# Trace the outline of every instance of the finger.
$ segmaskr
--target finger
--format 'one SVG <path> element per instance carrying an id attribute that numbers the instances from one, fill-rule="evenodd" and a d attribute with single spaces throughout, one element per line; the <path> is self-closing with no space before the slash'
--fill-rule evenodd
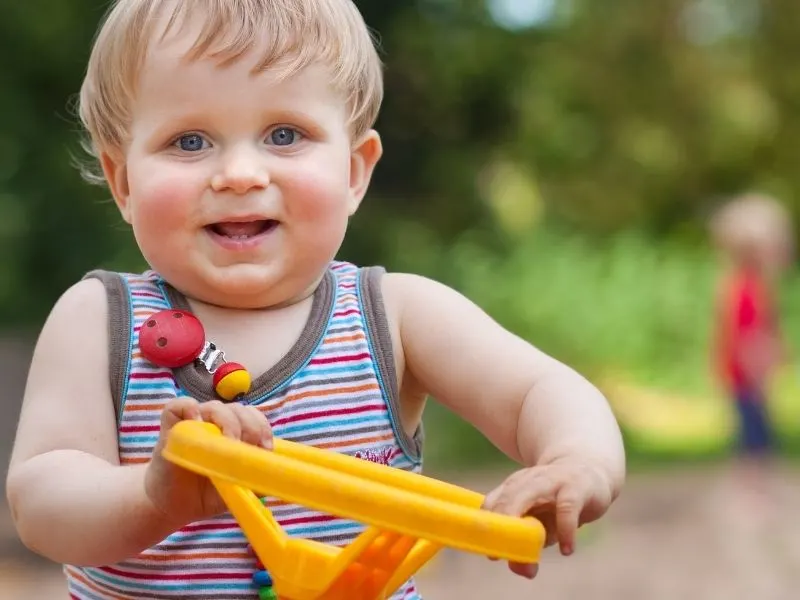
<path id="1" fill-rule="evenodd" d="M 501 487 L 496 495 L 491 498 L 491 503 L 487 502 L 487 507 L 495 512 L 512 516 L 521 516 L 529 513 L 538 508 L 548 505 L 555 505 L 556 496 L 558 491 L 559 485 L 556 481 L 536 470 L 532 469 L 525 472 L 523 476 L 512 476 Z"/>
<path id="2" fill-rule="evenodd" d="M 517 563 L 509 563 L 509 569 L 514 573 L 518 575 L 529 579 L 533 579 L 538 574 L 539 566 L 535 563 L 531 564 Z"/>
<path id="3" fill-rule="evenodd" d="M 528 512 L 528 515 L 538 520 L 542 525 L 545 531 L 546 536 L 545 537 L 544 547 L 549 547 L 554 545 L 558 540 L 556 520 L 554 512 L 554 507 L 547 507 L 547 508 Z"/>
<path id="4" fill-rule="evenodd" d="M 188 397 L 179 397 L 167 403 L 162 411 L 160 421 L 161 433 L 166 434 L 179 422 L 185 420 L 201 420 L 200 407 L 199 403 L 195 399 Z"/>
<path id="5" fill-rule="evenodd" d="M 269 421 L 266 415 L 261 410 L 254 406 L 247 406 L 248 411 L 252 416 L 252 421 L 255 425 L 257 429 L 256 443 L 269 450 L 273 450 L 273 432 Z"/>
<path id="6" fill-rule="evenodd" d="M 492 507 L 496 505 L 498 498 L 502 495 L 503 491 L 503 485 L 497 487 L 492 490 L 485 496 L 480 508 L 487 510 L 493 510 Z"/>
<path id="7" fill-rule="evenodd" d="M 563 555 L 568 556 L 574 552 L 575 542 L 580 516 L 585 500 L 585 495 L 573 486 L 564 486 L 559 492 L 557 497 L 555 514 L 556 518 L 556 525 L 560 550 Z"/>
<path id="8" fill-rule="evenodd" d="M 239 419 L 241 428 L 241 440 L 248 443 L 270 449 L 272 448 L 272 430 L 266 417 L 258 408 L 249 405 L 236 404 L 230 406 Z"/>
<path id="9" fill-rule="evenodd" d="M 494 512 L 493 508 L 497 505 L 498 499 L 503 495 L 503 485 L 501 485 L 491 491 L 485 496 L 480 508 Z M 486 556 L 489 560 L 494 562 L 499 560 L 498 557 L 492 556 Z"/>
<path id="10" fill-rule="evenodd" d="M 214 424 L 218 426 L 224 436 L 237 440 L 241 439 L 242 430 L 240 420 L 230 408 L 219 401 L 210 401 L 200 405 L 200 409 L 203 420 Z"/>

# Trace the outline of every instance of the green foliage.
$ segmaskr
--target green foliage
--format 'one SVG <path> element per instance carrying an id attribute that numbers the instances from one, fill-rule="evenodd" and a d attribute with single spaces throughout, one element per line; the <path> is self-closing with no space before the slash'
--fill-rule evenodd
<path id="1" fill-rule="evenodd" d="M 419 270 L 435 272 L 465 293 L 508 328 L 563 359 L 584 369 L 621 370 L 632 374 L 641 382 L 653 381 L 669 387 L 705 389 L 715 260 L 706 249 L 668 242 L 657 243 L 638 233 L 622 233 L 604 240 L 589 241 L 585 237 L 541 227 L 506 253 L 494 252 L 468 237 L 453 245 L 421 250 L 426 241 L 421 233 L 414 234 L 413 246 L 421 257 L 436 257 L 423 262 Z"/>

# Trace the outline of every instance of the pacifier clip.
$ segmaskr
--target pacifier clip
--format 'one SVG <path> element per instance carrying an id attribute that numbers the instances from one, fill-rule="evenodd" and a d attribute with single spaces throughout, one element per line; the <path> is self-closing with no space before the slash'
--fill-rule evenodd
<path id="1" fill-rule="evenodd" d="M 239 363 L 226 361 L 223 352 L 212 342 L 207 340 L 202 323 L 193 314 L 182 310 L 170 309 L 158 311 L 144 321 L 139 332 L 139 348 L 144 358 L 159 366 L 173 369 L 185 366 L 193 362 L 201 364 L 212 376 L 212 386 L 215 393 L 225 402 L 234 402 L 249 392 L 252 382 L 249 372 Z"/>

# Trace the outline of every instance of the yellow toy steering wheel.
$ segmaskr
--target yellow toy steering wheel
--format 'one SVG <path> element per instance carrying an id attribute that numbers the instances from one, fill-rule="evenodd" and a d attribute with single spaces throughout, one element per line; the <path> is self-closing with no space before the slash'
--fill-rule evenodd
<path id="1" fill-rule="evenodd" d="M 515 518 L 482 510 L 483 495 L 421 475 L 334 452 L 275 438 L 273 452 L 224 437 L 215 425 L 196 421 L 182 421 L 171 430 L 163 455 L 168 461 L 210 478 L 271 577 L 274 593 L 281 600 L 385 600 L 444 546 L 515 562 L 537 563 L 546 538 L 542 523 L 532 518 Z M 349 546 L 342 548 L 314 541 L 288 537 L 255 492 L 365 524 L 367 528 Z"/>

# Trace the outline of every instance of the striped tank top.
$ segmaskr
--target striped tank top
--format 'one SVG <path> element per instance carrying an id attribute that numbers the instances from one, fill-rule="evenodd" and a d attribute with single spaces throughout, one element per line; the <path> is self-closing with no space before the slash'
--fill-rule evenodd
<path id="1" fill-rule="evenodd" d="M 398 416 L 398 390 L 390 337 L 380 290 L 380 267 L 360 268 L 344 262 L 332 263 L 314 294 L 310 316 L 298 341 L 276 365 L 253 381 L 251 391 L 242 399 L 265 412 L 276 437 L 319 447 L 415 472 L 421 470 L 421 430 L 413 438 L 403 431 Z M 190 524 L 139 555 L 121 563 L 99 567 L 64 566 L 71 598 L 78 600 L 169 599 L 257 600 L 259 590 L 252 580 L 258 563 L 236 521 L 228 514 Z M 118 418 L 120 463 L 126 465 L 147 462 L 158 438 L 161 411 L 165 403 L 183 394 L 202 401 L 212 399 L 210 374 L 196 363 L 175 369 L 161 368 L 143 358 L 138 347 L 138 332 L 142 323 L 157 311 L 172 308 L 190 310 L 187 300 L 156 273 L 128 274 L 94 271 L 85 276 L 102 280 L 109 300 L 110 362 L 111 385 Z M 265 502 L 287 534 L 341 546 L 350 543 L 365 527 L 361 524 L 269 498 Z M 419 600 L 414 583 L 411 579 L 392 596 L 392 600 Z"/>

